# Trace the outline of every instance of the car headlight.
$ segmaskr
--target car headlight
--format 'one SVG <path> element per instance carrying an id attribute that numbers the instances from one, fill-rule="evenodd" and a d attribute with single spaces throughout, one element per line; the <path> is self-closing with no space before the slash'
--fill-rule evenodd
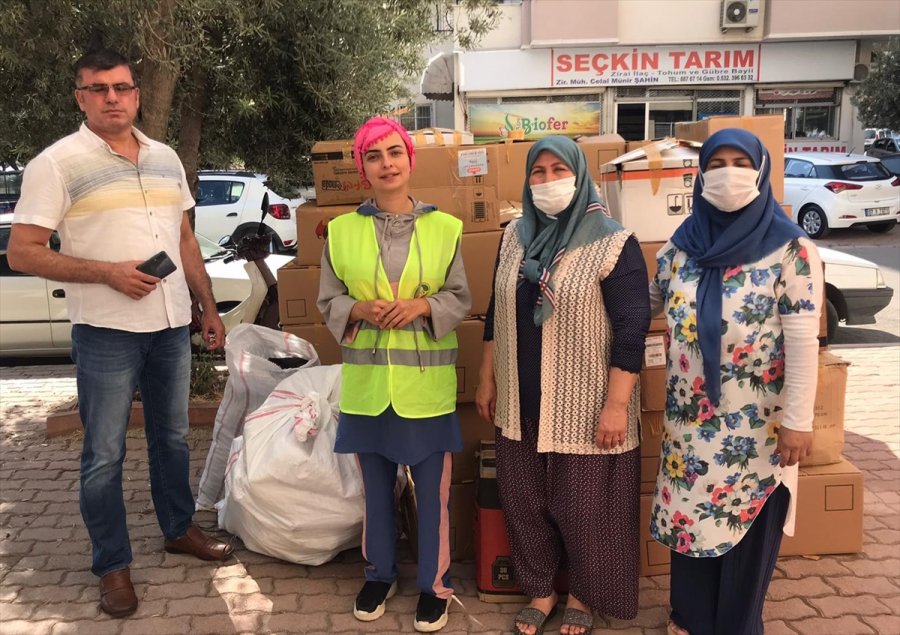
<path id="1" fill-rule="evenodd" d="M 882 288 L 887 287 L 881 271 L 879 267 L 876 270 L 876 288 Z"/>

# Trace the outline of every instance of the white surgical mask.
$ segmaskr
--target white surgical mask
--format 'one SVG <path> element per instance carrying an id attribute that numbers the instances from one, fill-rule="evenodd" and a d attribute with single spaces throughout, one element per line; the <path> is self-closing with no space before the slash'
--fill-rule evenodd
<path id="1" fill-rule="evenodd" d="M 715 207 L 724 212 L 735 212 L 745 207 L 758 197 L 760 193 L 758 189 L 762 168 L 758 171 L 750 168 L 734 167 L 724 167 L 705 172 L 700 174 L 701 192 L 702 197 Z"/>
<path id="2" fill-rule="evenodd" d="M 530 185 L 534 205 L 541 211 L 550 216 L 556 216 L 567 208 L 571 203 L 576 190 L 575 182 L 576 178 L 572 177 L 560 179 L 541 184 Z"/>

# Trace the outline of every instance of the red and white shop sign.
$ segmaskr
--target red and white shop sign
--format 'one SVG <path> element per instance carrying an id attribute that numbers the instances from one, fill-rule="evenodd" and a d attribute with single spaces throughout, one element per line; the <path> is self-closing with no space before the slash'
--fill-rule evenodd
<path id="1" fill-rule="evenodd" d="M 761 45 L 720 44 L 683 47 L 617 47 L 594 49 L 552 49 L 550 87 L 693 84 L 746 83 L 758 81 L 759 75 Z"/>
<path id="2" fill-rule="evenodd" d="M 843 153 L 848 152 L 852 149 L 846 141 L 831 140 L 797 139 L 799 140 L 786 140 L 784 149 L 785 153 L 808 152 L 836 152 Z"/>

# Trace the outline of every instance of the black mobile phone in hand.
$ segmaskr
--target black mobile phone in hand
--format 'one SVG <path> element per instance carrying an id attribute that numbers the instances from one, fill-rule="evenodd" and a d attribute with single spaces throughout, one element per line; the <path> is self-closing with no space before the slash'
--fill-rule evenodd
<path id="1" fill-rule="evenodd" d="M 166 277 L 178 269 L 177 267 L 165 251 L 161 251 L 156 254 L 137 266 L 137 269 L 142 272 L 156 277 L 161 279 Z"/>

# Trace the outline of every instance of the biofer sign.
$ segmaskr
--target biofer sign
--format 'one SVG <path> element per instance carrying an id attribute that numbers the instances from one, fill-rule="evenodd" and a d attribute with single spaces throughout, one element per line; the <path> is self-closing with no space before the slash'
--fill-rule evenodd
<path id="1" fill-rule="evenodd" d="M 516 137 L 520 139 L 535 140 L 549 135 L 582 136 L 591 136 L 600 134 L 600 116 L 601 106 L 599 102 L 528 102 L 524 103 L 480 104 L 469 104 L 469 127 L 477 143 L 493 142 Z"/>
<path id="2" fill-rule="evenodd" d="M 596 49 L 553 49 L 550 82 L 551 87 L 627 85 L 653 84 L 744 83 L 758 80 L 761 45 L 720 44 L 683 47 L 615 47 Z"/>

